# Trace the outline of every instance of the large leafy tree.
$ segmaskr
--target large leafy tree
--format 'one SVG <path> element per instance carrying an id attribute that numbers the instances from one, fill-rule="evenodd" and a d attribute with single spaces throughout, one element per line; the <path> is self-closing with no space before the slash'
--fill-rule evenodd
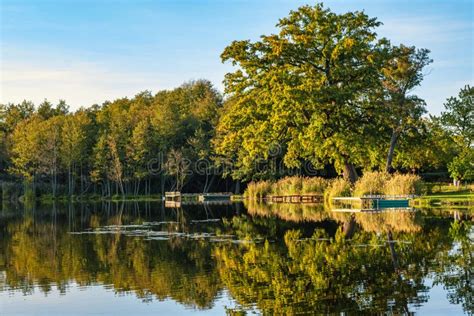
<path id="1" fill-rule="evenodd" d="M 0 148 L 0 171 L 6 170 L 11 165 L 12 151 L 11 153 L 12 141 L 12 135 L 16 125 L 32 116 L 35 110 L 33 102 L 24 101 L 18 104 L 8 103 L 10 104 L 0 104 L 0 141 L 1 139 Z"/>
<path id="2" fill-rule="evenodd" d="M 388 41 L 378 39 L 374 29 L 381 23 L 362 12 L 351 12 L 337 15 L 319 4 L 315 6 L 303 6 L 278 22 L 279 34 L 263 35 L 259 41 L 235 41 L 225 49 L 221 56 L 223 61 L 230 61 L 239 68 L 225 77 L 226 93 L 235 100 L 234 105 L 222 119 L 226 126 L 221 126 L 217 152 L 224 156 L 235 155 L 238 159 L 237 168 L 252 170 L 251 166 L 258 159 L 266 159 L 276 143 L 282 147 L 284 163 L 288 167 L 298 167 L 302 160 L 310 160 L 316 167 L 330 162 L 352 182 L 357 178 L 355 167 L 367 161 L 373 143 L 370 139 L 377 136 L 375 123 L 376 106 L 367 97 L 379 84 L 380 59 Z M 234 177 L 243 177 L 239 172 L 234 172 Z"/>
<path id="3" fill-rule="evenodd" d="M 382 99 L 385 106 L 381 108 L 386 112 L 382 115 L 386 118 L 391 134 L 390 143 L 386 161 L 386 171 L 390 172 L 392 168 L 392 164 L 395 148 L 400 137 L 404 134 L 422 126 L 422 115 L 426 113 L 425 102 L 417 96 L 412 94 L 413 89 L 420 85 L 424 75 L 424 68 L 433 61 L 429 57 L 429 50 L 423 49 L 418 50 L 414 47 L 409 47 L 402 45 L 390 48 L 384 66 L 381 70 L 383 86 L 383 95 Z"/>
<path id="4" fill-rule="evenodd" d="M 13 131 L 11 136 L 12 142 L 11 155 L 12 165 L 10 169 L 11 173 L 18 175 L 28 182 L 32 182 L 36 173 L 38 172 L 38 168 L 39 162 L 37 158 L 40 154 L 39 143 L 39 127 L 41 123 L 41 119 L 34 115 L 32 118 L 19 122 Z"/>
<path id="5" fill-rule="evenodd" d="M 43 120 L 40 115 L 35 115 L 29 119 L 23 121 L 18 124 L 12 134 L 12 164 L 11 171 L 20 176 L 28 182 L 34 182 L 36 177 L 44 175 L 50 177 L 50 182 L 52 186 L 52 194 L 56 194 L 57 177 L 60 167 L 59 153 L 61 140 L 61 134 L 64 116 L 54 116 L 47 120 Z"/>

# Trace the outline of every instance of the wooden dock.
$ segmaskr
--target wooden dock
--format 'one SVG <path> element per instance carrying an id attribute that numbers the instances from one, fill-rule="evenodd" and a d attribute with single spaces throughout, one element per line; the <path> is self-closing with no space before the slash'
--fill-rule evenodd
<path id="1" fill-rule="evenodd" d="M 268 202 L 275 203 L 321 203 L 325 200 L 324 199 L 323 195 L 315 194 L 310 194 L 306 195 L 286 195 L 280 196 L 274 195 L 268 196 L 264 199 Z"/>

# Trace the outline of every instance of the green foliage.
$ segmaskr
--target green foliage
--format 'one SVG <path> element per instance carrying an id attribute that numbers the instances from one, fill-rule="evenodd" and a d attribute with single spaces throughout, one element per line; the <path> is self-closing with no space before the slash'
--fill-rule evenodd
<path id="1" fill-rule="evenodd" d="M 0 173 L 7 171 L 19 180 L 50 184 L 53 197 L 67 183 L 67 193 L 72 196 L 99 190 L 102 196 L 150 194 L 153 187 L 187 189 L 207 191 L 215 179 L 208 174 L 218 169 L 235 180 L 272 180 L 271 194 L 321 193 L 327 190 L 328 182 L 315 178 L 284 177 L 296 171 L 304 175 L 304 166 L 310 165 L 316 169 L 333 168 L 353 185 L 357 178 L 357 170 L 443 171 L 447 168 L 454 179 L 468 181 L 473 180 L 473 87 L 465 86 L 457 96 L 447 99 L 442 117 L 422 117 L 426 112 L 424 101 L 412 93 L 421 84 L 426 66 L 430 64 L 429 50 L 402 45 L 393 46 L 388 39 L 378 37 L 376 31 L 381 22 L 359 11 L 337 14 L 320 4 L 299 7 L 278 21 L 276 34 L 262 35 L 258 41 L 243 40 L 232 42 L 221 54 L 222 61 L 231 63 L 237 68 L 226 75 L 224 80 L 226 99 L 206 80 L 191 81 L 171 90 L 163 90 L 153 95 L 148 91 L 141 92 L 131 98 L 120 98 L 71 113 L 65 100 L 55 105 L 45 99 L 37 108 L 30 102 L 0 105 Z M 368 175 L 354 187 L 356 195 L 382 191 L 380 174 L 372 179 Z M 192 177 L 188 175 L 188 164 L 202 160 L 207 162 L 203 175 Z M 269 193 L 267 185 L 249 184 L 249 195 L 260 198 Z M 390 192 L 413 190 L 391 188 Z"/>
<path id="2" fill-rule="evenodd" d="M 424 49 L 417 50 L 415 47 L 409 47 L 402 45 L 389 48 L 383 68 L 381 69 L 383 90 L 377 98 L 386 105 L 381 109 L 384 113 L 380 115 L 391 133 L 388 154 L 385 168 L 387 172 L 391 172 L 393 158 L 396 146 L 401 138 L 412 145 L 417 143 L 412 141 L 414 132 L 423 127 L 422 115 L 426 113 L 425 102 L 415 95 L 410 94 L 414 88 L 421 84 L 424 76 L 423 69 L 433 61 L 428 56 L 430 50 Z"/>
<path id="3" fill-rule="evenodd" d="M 457 98 L 453 97 L 449 98 L 445 104 L 444 104 L 446 111 L 442 112 L 441 119 L 443 123 L 452 133 L 454 138 L 458 143 L 461 146 L 465 148 L 469 148 L 473 146 L 474 136 L 474 88 L 467 85 L 461 89 Z"/>
<path id="4" fill-rule="evenodd" d="M 247 178 L 261 159 L 266 160 L 276 143 L 282 145 L 282 158 L 286 167 L 299 167 L 302 160 L 308 160 L 315 166 L 321 167 L 324 163 L 333 163 L 340 172 L 349 164 L 361 165 L 368 158 L 373 138 L 377 136 L 374 124 L 372 106 L 364 97 L 378 85 L 379 58 L 386 41 L 377 39 L 375 29 L 381 23 L 361 12 L 351 12 L 337 15 L 319 4 L 313 7 L 304 6 L 290 13 L 288 17 L 281 19 L 277 25 L 279 32 L 273 35 L 261 36 L 261 40 L 253 43 L 249 41 L 235 41 L 225 49 L 221 56 L 224 61 L 230 61 L 240 69 L 227 74 L 225 80 L 226 91 L 231 97 L 228 111 L 223 115 L 222 123 L 217 130 L 219 142 L 215 145 L 217 153 L 225 157 L 231 157 L 237 166 L 232 175 L 236 178 Z"/>
<path id="5" fill-rule="evenodd" d="M 171 91 L 160 91 L 154 96 L 148 91 L 142 92 L 131 98 L 122 98 L 86 109 L 82 108 L 73 113 L 68 113 L 68 107 L 63 100 L 55 107 L 46 100 L 35 109 L 33 103 L 25 102 L 18 105 L 11 104 L 1 107 L 0 116 L 0 137 L 2 141 L 0 148 L 0 170 L 5 162 L 11 174 L 33 183 L 39 182 L 51 184 L 51 192 L 44 192 L 55 195 L 58 188 L 67 183 L 66 191 L 70 196 L 100 190 L 103 196 L 122 195 L 136 195 L 140 192 L 151 193 L 151 180 L 160 181 L 163 187 L 167 184 L 171 187 L 183 188 L 184 182 L 182 167 L 178 177 L 174 172 L 168 172 L 169 177 L 158 174 L 162 167 L 172 165 L 173 153 L 180 152 L 182 160 L 194 162 L 201 158 L 211 162 L 212 154 L 210 141 L 214 134 L 222 101 L 221 95 L 214 89 L 209 81 L 200 80 L 187 83 Z M 156 172 L 152 174 L 149 169 L 151 161 Z"/>
<path id="6" fill-rule="evenodd" d="M 474 180 L 474 147 L 466 149 L 453 159 L 448 165 L 448 170 L 452 178 L 458 180 L 470 181 Z"/>
<path id="7" fill-rule="evenodd" d="M 418 132 L 411 135 L 405 134 L 405 138 L 401 139 L 394 159 L 393 166 L 399 169 L 416 171 L 417 170 L 423 170 L 423 171 L 444 169 L 460 149 L 453 140 L 449 133 L 443 126 L 438 118 L 434 117 L 428 119 L 424 119 L 421 128 Z"/>
<path id="8" fill-rule="evenodd" d="M 453 97 L 449 98 L 445 104 L 446 111 L 442 113 L 440 120 L 448 130 L 454 142 L 458 145 L 457 154 L 448 164 L 448 170 L 452 178 L 456 180 L 465 180 L 469 181 L 474 179 L 474 151 L 473 147 L 474 133 L 474 88 L 467 85 L 461 89 L 457 98 Z"/>

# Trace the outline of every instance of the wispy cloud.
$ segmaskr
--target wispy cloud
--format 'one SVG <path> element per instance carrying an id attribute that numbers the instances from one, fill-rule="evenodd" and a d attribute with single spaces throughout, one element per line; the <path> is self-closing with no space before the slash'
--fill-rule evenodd
<path id="1" fill-rule="evenodd" d="M 1 91 L 0 102 L 19 102 L 26 97 L 36 103 L 40 102 L 45 98 L 52 101 L 66 98 L 69 103 L 75 108 L 82 106 L 87 106 L 116 98 L 133 95 L 145 89 L 168 88 L 165 82 L 159 79 L 159 75 L 152 75 L 148 73 L 134 72 L 129 70 L 124 72 L 108 69 L 98 64 L 83 62 L 74 63 L 68 66 L 49 64 L 41 64 L 35 61 L 27 63 L 10 62 L 2 64 Z"/>
<path id="2" fill-rule="evenodd" d="M 405 16 L 407 17 L 383 18 L 384 25 L 380 27 L 380 34 L 396 41 L 409 44 L 412 43 L 424 42 L 432 44 L 444 44 L 461 40 L 468 40 L 472 41 L 473 25 L 473 21 L 465 21 L 447 20 L 446 17 L 438 16 L 427 16 L 423 17 L 417 16 Z"/>

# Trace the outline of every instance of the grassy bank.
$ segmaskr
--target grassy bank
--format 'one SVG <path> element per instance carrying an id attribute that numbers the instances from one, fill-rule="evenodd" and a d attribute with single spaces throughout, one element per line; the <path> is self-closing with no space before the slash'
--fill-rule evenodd
<path id="1" fill-rule="evenodd" d="M 449 192 L 430 194 L 417 198 L 414 202 L 414 206 L 419 207 L 431 207 L 429 208 L 444 207 L 442 208 L 448 207 L 451 209 L 465 209 L 471 211 L 474 207 L 474 191 L 465 191 L 452 192 L 454 191 Z"/>
<path id="2" fill-rule="evenodd" d="M 341 178 L 331 179 L 326 179 L 318 177 L 300 177 L 296 176 L 283 178 L 277 181 L 262 181 L 249 183 L 244 197 L 251 199 L 260 200 L 273 195 L 285 196 L 292 195 L 317 194 L 322 194 L 328 199 L 338 196 L 357 196 L 381 194 L 390 195 L 398 195 L 421 194 L 426 192 L 426 187 L 419 176 L 408 174 L 389 174 L 381 172 L 367 172 L 353 185 Z"/>

